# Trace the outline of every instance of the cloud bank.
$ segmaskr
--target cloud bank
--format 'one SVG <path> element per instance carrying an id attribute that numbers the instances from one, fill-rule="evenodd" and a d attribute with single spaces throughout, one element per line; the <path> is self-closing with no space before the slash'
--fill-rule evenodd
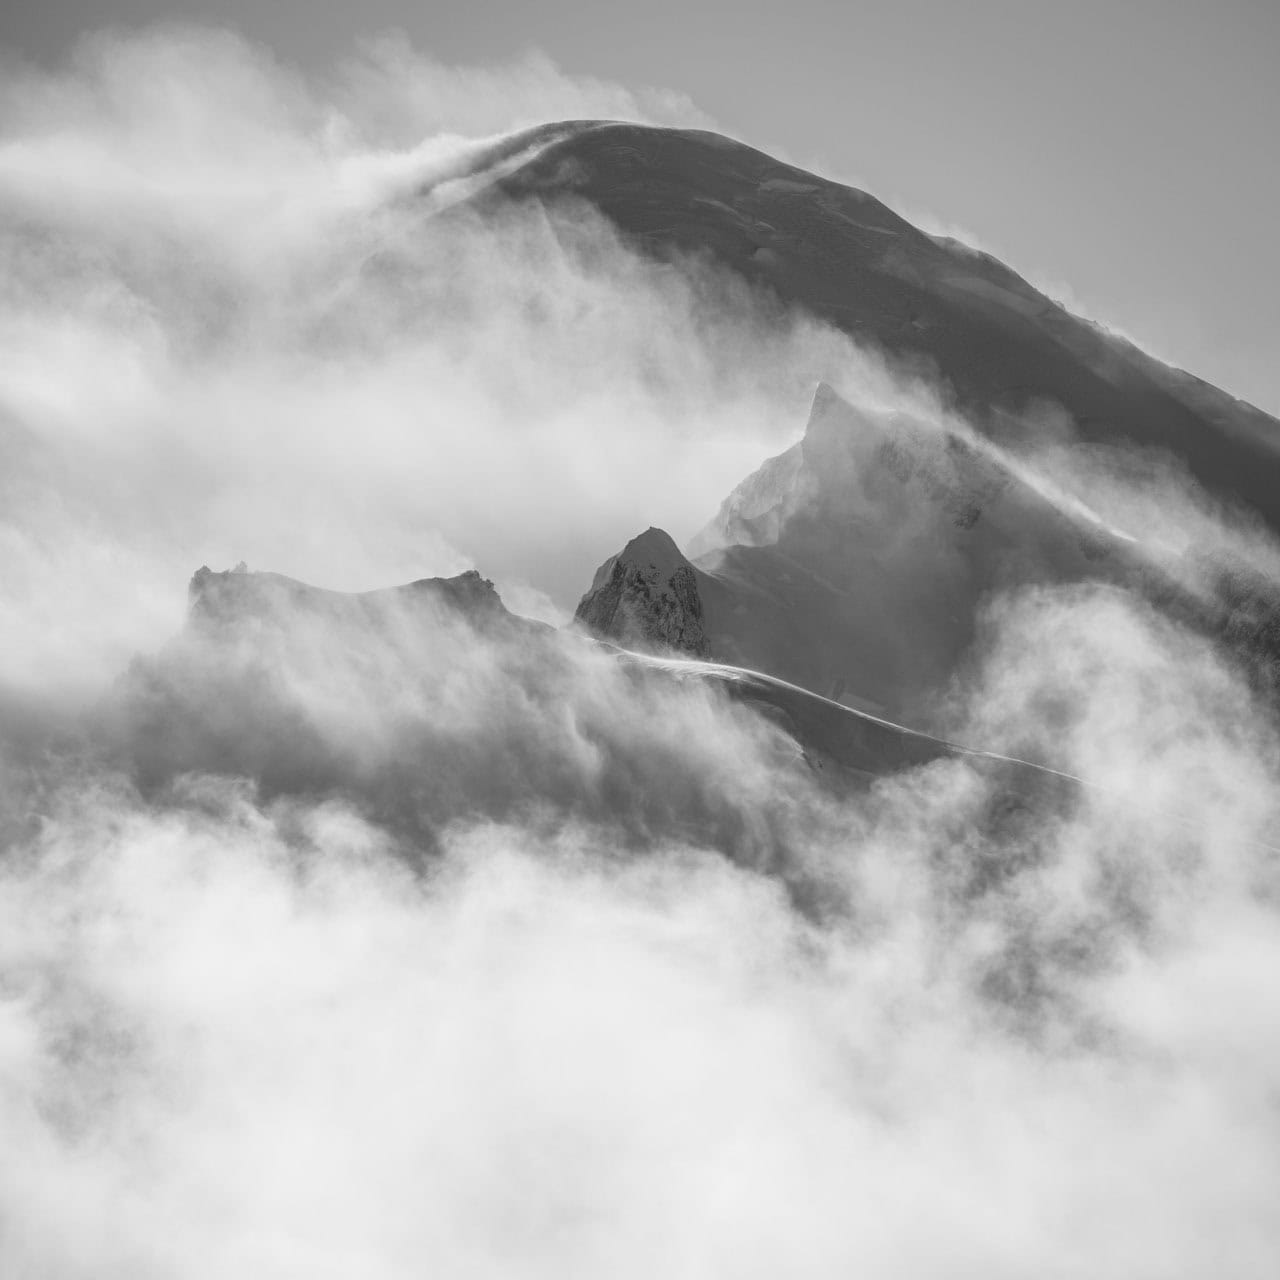
<path id="1" fill-rule="evenodd" d="M 254 628 L 248 646 L 191 633 L 161 658 L 187 699 L 218 703 L 227 735 L 139 771 L 160 721 L 150 703 L 92 755 L 47 752 L 34 769 L 12 748 L 7 775 L 32 825 L 10 837 L 0 892 L 5 993 L 0 1050 L 7 1275 L 415 1274 L 424 1266 L 466 1274 L 911 1274 L 1266 1275 L 1276 1252 L 1273 1204 L 1280 1177 L 1270 1116 L 1279 1053 L 1270 976 L 1280 956 L 1274 849 L 1277 743 L 1236 676 L 1131 604 L 1050 595 L 1010 605 L 973 702 L 989 738 L 1037 727 L 1069 765 L 1109 782 L 1053 804 L 1001 796 L 965 761 L 946 761 L 871 784 L 834 785 L 811 771 L 780 729 L 706 689 L 640 673 L 571 637 L 508 638 L 445 611 L 398 611 L 355 623 Z M 185 722 L 217 737 L 207 705 Z"/>
<path id="2" fill-rule="evenodd" d="M 682 113 L 684 106 L 566 79 L 538 60 L 507 71 L 449 71 L 396 44 L 376 46 L 324 84 L 310 83 L 225 34 L 170 32 L 91 42 L 69 70 L 9 85 L 0 147 L 5 365 L 0 374 L 0 676 L 0 1272 L 13 1277 L 574 1276 L 1271 1276 L 1280 1249 L 1277 1018 L 1277 730 L 1254 685 L 1221 651 L 1117 588 L 1040 588 L 992 600 L 981 651 L 952 711 L 964 740 L 1054 763 L 1090 784 L 1050 796 L 1006 794 L 970 761 L 946 760 L 879 779 L 825 777 L 776 724 L 696 681 L 644 670 L 582 640 L 418 595 L 274 606 L 181 626 L 183 587 L 196 564 L 248 561 L 336 587 L 361 588 L 479 565 L 555 609 L 595 563 L 651 521 L 692 529 L 796 421 L 818 376 L 865 404 L 936 404 L 839 337 L 766 310 L 708 270 L 643 265 L 592 216 L 438 212 L 474 144 L 544 114 Z M 1265 542 L 1201 502 L 1197 527 L 1269 564 Z M 1099 464 L 1109 520 L 1137 493 L 1178 494 Z"/>
<path id="3" fill-rule="evenodd" d="M 655 518 L 688 533 L 782 430 L 793 431 L 815 377 L 848 352 L 804 323 L 776 319 L 745 297 L 732 316 L 716 305 L 727 284 L 708 271 L 652 273 L 586 210 L 551 223 L 534 209 L 494 220 L 438 214 L 456 177 L 491 139 L 543 113 L 698 116 L 603 85 L 570 81 L 538 58 L 508 69 L 446 70 L 395 42 L 376 44 L 325 83 L 310 82 L 225 33 L 183 31 L 90 40 L 67 71 L 19 76 L 6 87 L 0 137 L 0 251 L 5 265 L 0 324 L 8 358 L 0 383 L 4 487 L 5 628 L 13 638 L 8 671 L 53 680 L 84 660 L 98 678 L 132 649 L 155 643 L 180 619 L 180 585 L 197 564 L 247 562 L 347 588 L 370 587 L 477 564 L 503 583 L 549 595 L 541 609 L 561 617 L 613 546 Z M 90 618 L 98 619 L 98 654 L 74 652 Z M 574 523 L 546 518 L 569 508 Z"/>

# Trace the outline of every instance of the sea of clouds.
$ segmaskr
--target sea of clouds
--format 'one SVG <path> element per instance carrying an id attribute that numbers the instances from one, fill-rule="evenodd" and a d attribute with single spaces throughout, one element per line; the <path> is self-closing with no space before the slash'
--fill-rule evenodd
<path id="1" fill-rule="evenodd" d="M 993 601 L 953 721 L 970 744 L 1049 761 L 1088 785 L 1051 803 L 1005 794 L 962 759 L 868 781 L 825 777 L 776 724 L 702 683 L 644 671 L 570 634 L 493 625 L 392 594 L 355 613 L 284 609 L 230 630 L 182 624 L 191 571 L 238 561 L 352 591 L 480 566 L 515 611 L 562 621 L 597 564 L 651 522 L 687 537 L 759 458 L 793 439 L 819 377 L 860 403 L 942 416 L 935 394 L 803 317 L 784 318 L 704 265 L 659 268 L 633 255 L 586 210 L 469 215 L 453 202 L 486 140 L 546 119 L 602 115 L 705 124 L 689 103 L 566 78 L 542 60 L 488 69 L 444 68 L 395 41 L 373 44 L 326 78 L 306 77 L 224 32 L 169 30 L 91 39 L 56 73 L 14 67 L 0 94 L 0 1057 L 0 1272 L 11 1277 L 808 1276 L 1272 1276 L 1280 1253 L 1280 925 L 1276 844 L 1280 741 L 1272 715 L 1229 657 L 1116 588 L 1029 589 Z M 1205 536 L 1272 563 L 1262 536 L 1171 482 L 1140 489 L 1101 455 L 1073 456 L 1061 479 L 1106 472 L 1106 518 L 1185 507 Z"/>

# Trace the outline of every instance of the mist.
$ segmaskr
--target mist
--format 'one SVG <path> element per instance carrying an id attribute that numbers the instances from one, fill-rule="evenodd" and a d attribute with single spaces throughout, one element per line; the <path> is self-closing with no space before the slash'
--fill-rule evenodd
<path id="1" fill-rule="evenodd" d="M 1039 724 L 1065 765 L 1107 780 L 1059 806 L 1006 806 L 969 763 L 949 760 L 848 790 L 816 777 L 780 729 L 712 692 L 636 675 L 608 654 L 548 632 L 543 647 L 483 637 L 449 613 L 351 631 L 289 622 L 288 666 L 259 635 L 247 660 L 275 671 L 258 722 L 281 727 L 262 783 L 252 781 L 254 717 L 232 708 L 239 762 L 212 774 L 170 755 L 168 774 L 133 781 L 128 732 L 96 760 L 46 758 L 35 771 L 34 829 L 9 841 L 3 880 L 6 1273 L 20 1275 L 418 1274 L 423 1266 L 473 1274 L 836 1274 L 1012 1274 L 1266 1275 L 1275 1252 L 1274 1197 L 1280 1182 L 1270 1111 L 1279 1048 L 1270 975 L 1280 954 L 1275 875 L 1276 738 L 1228 668 L 1130 603 L 1053 594 L 1009 606 L 972 703 L 988 739 L 1010 746 L 1019 725 Z M 230 661 L 194 636 L 166 655 L 194 696 L 226 703 L 218 677 L 193 665 Z M 387 809 L 378 784 L 391 766 L 403 804 Z M 1153 718 L 1146 684 L 1166 691 Z"/>
<path id="2" fill-rule="evenodd" d="M 1278 809 L 1280 733 L 1246 666 L 1119 586 L 1036 587 L 994 596 L 948 715 L 959 742 L 1048 764 L 1079 781 L 1049 797 L 1008 792 L 977 759 L 949 758 L 873 778 L 821 771 L 782 725 L 711 684 L 643 666 L 558 624 L 600 562 L 651 523 L 686 539 L 760 460 L 796 439 L 818 379 L 863 408 L 962 431 L 941 389 L 727 279 L 705 261 L 645 261 L 587 208 L 475 210 L 458 198 L 494 176 L 473 163 L 490 141 L 551 117 L 605 115 L 705 126 L 692 103 L 564 76 L 542 58 L 503 68 L 446 68 L 395 40 L 371 44 L 321 82 L 222 32 L 167 29 L 92 39 L 56 74 L 23 70 L 6 85 L 0 148 L 1 333 L 8 355 L 0 376 L 0 1271 L 11 1277 L 880 1276 L 1271 1277 L 1280 1254 Z M 1276 581 L 1269 539 L 1175 472 L 1071 447 L 1068 425 L 1024 458 L 1116 526 L 1161 544 L 1185 529 Z M 241 561 L 338 591 L 361 591 L 479 568 L 515 618 L 472 579 L 473 607 L 423 588 L 334 601 L 250 572 L 227 583 L 266 602 L 227 618 L 186 594 L 194 570 Z M 1168 553 L 1188 582 L 1200 582 L 1184 541 Z"/>
<path id="3" fill-rule="evenodd" d="M 549 619 L 568 616 L 598 563 L 653 521 L 688 537 L 741 475 L 800 423 L 817 377 L 886 379 L 841 338 L 743 295 L 731 309 L 720 304 L 738 286 L 705 265 L 656 273 L 588 209 L 510 211 L 496 220 L 447 209 L 487 177 L 459 178 L 483 146 L 552 105 L 645 118 L 644 103 L 606 86 L 573 84 L 542 63 L 473 73 L 439 68 L 393 43 L 374 46 L 326 84 L 311 83 L 227 34 L 186 30 L 89 40 L 66 72 L 19 76 L 7 89 L 0 135 L 0 248 L 6 268 L 0 321 L 10 358 L 1 377 L 7 678 L 59 680 L 85 662 L 96 680 L 138 648 L 155 645 L 181 620 L 182 586 L 197 565 L 245 562 L 338 588 L 361 589 L 477 566 Z M 95 631 L 98 653 L 80 653 L 72 637 Z"/>

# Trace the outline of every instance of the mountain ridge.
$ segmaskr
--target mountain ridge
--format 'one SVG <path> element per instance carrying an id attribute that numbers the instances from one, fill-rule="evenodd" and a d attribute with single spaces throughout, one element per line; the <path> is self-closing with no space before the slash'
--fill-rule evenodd
<path id="1" fill-rule="evenodd" d="M 578 121 L 537 127 L 494 146 L 489 162 L 525 155 L 474 198 L 478 206 L 509 200 L 537 202 L 550 209 L 565 200 L 592 204 L 630 242 L 651 256 L 708 255 L 786 307 L 797 307 L 937 379 L 981 434 L 1017 442 L 1046 403 L 1066 409 L 1082 442 L 1108 444 L 1126 441 L 1173 452 L 1212 494 L 1253 508 L 1280 534 L 1280 420 L 1188 373 L 1163 363 L 1093 322 L 1073 315 L 992 255 L 956 246 L 920 230 L 873 196 L 798 168 L 722 135 L 618 122 Z"/>

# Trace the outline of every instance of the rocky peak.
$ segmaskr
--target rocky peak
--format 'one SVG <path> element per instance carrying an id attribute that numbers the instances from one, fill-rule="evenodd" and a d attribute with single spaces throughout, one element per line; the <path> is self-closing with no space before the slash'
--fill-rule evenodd
<path id="1" fill-rule="evenodd" d="M 665 531 L 651 527 L 626 545 L 622 551 L 602 564 L 575 614 L 575 620 L 599 636 L 641 650 L 675 650 L 701 657 L 708 656 L 709 648 L 704 628 L 703 608 L 698 586 L 698 573 Z"/>
<path id="2" fill-rule="evenodd" d="M 823 473 L 823 454 L 840 453 L 857 424 L 851 407 L 825 382 L 817 383 L 803 438 L 779 455 L 770 458 L 735 487 L 721 505 L 716 515 L 689 543 L 694 558 L 712 557 L 716 551 L 736 546 L 770 546 L 778 543 L 788 520 L 820 486 Z"/>

